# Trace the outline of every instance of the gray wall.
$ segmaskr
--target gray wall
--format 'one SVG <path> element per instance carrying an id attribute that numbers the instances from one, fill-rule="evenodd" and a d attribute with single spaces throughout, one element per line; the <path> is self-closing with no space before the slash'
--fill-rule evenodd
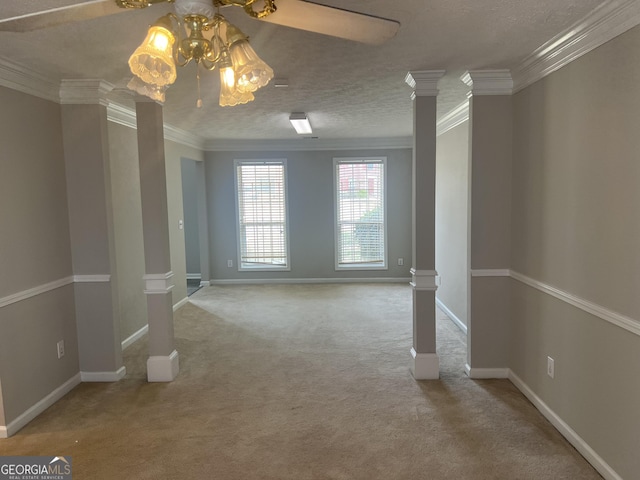
<path id="1" fill-rule="evenodd" d="M 205 159 L 202 151 L 165 139 L 165 152 L 167 187 L 167 195 L 169 223 L 171 265 L 174 276 L 175 287 L 172 291 L 174 305 L 187 297 L 186 282 L 186 266 L 184 229 L 179 228 L 179 221 L 184 219 L 181 171 L 181 159 L 186 158 L 200 161 Z"/>
<path id="2" fill-rule="evenodd" d="M 125 340 L 147 324 L 147 309 L 143 278 L 145 273 L 139 167 L 136 130 L 109 121 L 108 127 L 111 170 L 111 180 L 116 260 L 116 271 L 119 306 L 118 311 L 121 341 Z"/>
<path id="3" fill-rule="evenodd" d="M 261 153 L 257 152 L 206 152 L 207 163 L 206 167 L 211 257 L 211 275 L 213 281 L 220 280 L 307 278 L 408 278 L 411 262 L 411 149 L 398 149 L 392 150 L 358 151 L 306 151 Z M 370 271 L 335 271 L 334 240 L 334 208 L 333 157 L 360 157 L 365 156 L 387 156 L 388 270 Z M 287 164 L 291 272 L 237 272 L 236 220 L 233 159 L 261 159 L 266 158 L 287 158 Z M 397 266 L 398 257 L 404 258 L 404 266 Z M 233 260 L 233 268 L 227 268 L 227 259 Z"/>
<path id="4" fill-rule="evenodd" d="M 437 297 L 462 323 L 467 324 L 468 304 L 469 261 L 468 257 L 469 173 L 469 123 L 465 122 L 437 137 L 436 170 L 436 269 L 442 281 L 437 291 Z"/>
<path id="5" fill-rule="evenodd" d="M 471 185 L 470 240 L 470 263 L 472 271 L 470 286 L 468 353 L 468 365 L 473 369 L 507 368 L 509 361 L 509 332 L 510 326 L 509 293 L 510 280 L 506 277 L 473 276 L 473 270 L 509 269 L 510 259 L 511 181 L 511 169 L 513 145 L 512 124 L 512 97 L 507 95 L 474 95 L 470 100 Z"/>
<path id="6" fill-rule="evenodd" d="M 638 83 L 640 76 L 640 28 L 636 27 L 515 95 L 514 100 L 514 142 L 511 269 L 628 317 L 634 322 L 640 321 L 640 114 Z M 637 452 L 640 424 L 637 408 L 640 402 L 640 336 L 512 279 L 512 328 L 510 365 L 513 371 L 623 478 L 638 478 L 640 462 Z M 555 379 L 546 376 L 546 355 L 555 358 Z"/>
<path id="7" fill-rule="evenodd" d="M 57 280 L 70 277 L 72 272 L 60 106 L 38 98 L 0 87 L 0 192 L 0 299 Z M 6 425 L 79 372 L 73 285 L 70 284 L 0 308 L 0 379 L 4 409 L 0 408 L 0 425 Z M 63 338 L 65 342 L 65 356 L 58 361 L 56 343 Z M 33 137 L 33 132 L 37 132 L 37 142 Z"/>
<path id="8" fill-rule="evenodd" d="M 184 217 L 184 228 L 186 259 L 186 270 L 187 274 L 200 274 L 201 269 L 200 264 L 200 252 L 198 222 L 198 190 L 196 161 L 188 159 L 182 159 L 181 164 L 182 186 Z"/>

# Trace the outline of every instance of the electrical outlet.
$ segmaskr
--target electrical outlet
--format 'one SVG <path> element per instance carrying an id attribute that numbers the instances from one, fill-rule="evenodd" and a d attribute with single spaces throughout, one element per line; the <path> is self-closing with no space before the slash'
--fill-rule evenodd
<path id="1" fill-rule="evenodd" d="M 399 266 L 403 266 L 404 264 L 404 259 L 402 258 L 398 258 L 397 261 L 397 265 Z"/>
<path id="2" fill-rule="evenodd" d="M 232 268 L 233 266 L 233 260 L 229 259 L 228 261 L 227 259 L 227 266 L 228 268 Z"/>
<path id="3" fill-rule="evenodd" d="M 57 342 L 57 351 L 58 359 L 62 358 L 63 357 L 65 353 L 64 340 L 59 340 L 61 341 Z"/>
<path id="4" fill-rule="evenodd" d="M 549 377 L 554 378 L 554 376 L 555 370 L 554 359 L 550 357 L 547 357 L 547 373 Z"/>

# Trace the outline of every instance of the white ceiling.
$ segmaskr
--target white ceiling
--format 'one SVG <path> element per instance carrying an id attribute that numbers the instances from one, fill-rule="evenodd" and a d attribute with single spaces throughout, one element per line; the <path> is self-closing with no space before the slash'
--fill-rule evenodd
<path id="1" fill-rule="evenodd" d="M 167 90 L 164 113 L 166 122 L 207 139 L 287 139 L 297 137 L 287 119 L 291 112 L 306 111 L 312 123 L 315 136 L 325 139 L 392 137 L 409 137 L 412 133 L 411 89 L 403 81 L 409 70 L 445 69 L 448 73 L 440 83 L 439 115 L 444 114 L 463 101 L 468 88 L 458 79 L 464 71 L 475 69 L 513 68 L 538 47 L 607 1 L 600 0 L 409 0 L 321 0 L 325 4 L 396 20 L 401 24 L 397 36 L 382 46 L 371 46 L 256 21 L 234 7 L 225 8 L 222 13 L 248 35 L 255 50 L 274 69 L 276 78 L 288 79 L 289 88 L 275 88 L 271 84 L 257 92 L 255 101 L 243 106 L 221 108 L 217 105 L 218 72 L 204 72 L 202 76 L 203 108 L 196 108 L 196 73 L 193 65 L 178 70 L 178 81 Z M 123 90 L 130 77 L 126 60 L 145 36 L 147 25 L 173 7 L 162 4 L 150 8 L 27 33 L 0 32 L 0 56 L 30 68 L 55 80 L 101 78 Z M 76 0 L 2 0 L 0 19 L 80 2 Z M 119 101 L 126 97 L 116 91 Z"/>

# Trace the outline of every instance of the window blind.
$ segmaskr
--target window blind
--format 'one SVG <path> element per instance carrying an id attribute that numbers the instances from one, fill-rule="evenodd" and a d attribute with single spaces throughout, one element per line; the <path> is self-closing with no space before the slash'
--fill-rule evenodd
<path id="1" fill-rule="evenodd" d="M 337 261 L 338 266 L 353 266 L 358 265 L 375 267 L 385 266 L 385 206 L 384 176 L 385 172 L 383 160 L 357 160 L 345 159 L 336 161 L 336 171 L 337 233 L 336 237 Z"/>
<path id="2" fill-rule="evenodd" d="M 238 209 L 240 266 L 246 268 L 267 266 L 286 267 L 288 263 L 287 254 L 287 240 L 285 192 L 285 165 L 283 161 L 275 162 L 238 162 L 236 166 Z"/>

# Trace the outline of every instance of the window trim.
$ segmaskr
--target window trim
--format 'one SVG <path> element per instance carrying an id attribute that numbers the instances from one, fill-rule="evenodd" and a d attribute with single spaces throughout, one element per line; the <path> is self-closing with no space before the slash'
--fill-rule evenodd
<path id="1" fill-rule="evenodd" d="M 388 181 L 387 156 L 372 156 L 368 157 L 333 157 L 333 183 L 334 223 L 334 251 L 335 271 L 376 271 L 389 270 L 388 257 L 388 245 L 389 241 L 388 232 L 388 217 L 387 213 Z M 339 263 L 339 209 L 338 210 L 339 197 L 337 165 L 341 163 L 347 163 L 351 164 L 362 163 L 381 163 L 383 167 L 383 209 L 384 219 L 383 230 L 384 240 L 383 251 L 384 249 L 382 264 L 355 263 L 346 265 Z"/>
<path id="2" fill-rule="evenodd" d="M 234 188 L 236 236 L 236 249 L 237 271 L 242 272 L 253 272 L 262 271 L 266 272 L 285 271 L 291 271 L 290 242 L 289 220 L 287 158 L 279 159 L 234 159 L 233 165 L 234 171 Z M 243 266 L 242 257 L 240 218 L 239 192 L 238 177 L 238 167 L 242 165 L 266 165 L 268 164 L 275 164 L 283 166 L 284 188 L 284 207 L 285 243 L 286 265 L 281 266 L 273 265 L 269 265 Z"/>

